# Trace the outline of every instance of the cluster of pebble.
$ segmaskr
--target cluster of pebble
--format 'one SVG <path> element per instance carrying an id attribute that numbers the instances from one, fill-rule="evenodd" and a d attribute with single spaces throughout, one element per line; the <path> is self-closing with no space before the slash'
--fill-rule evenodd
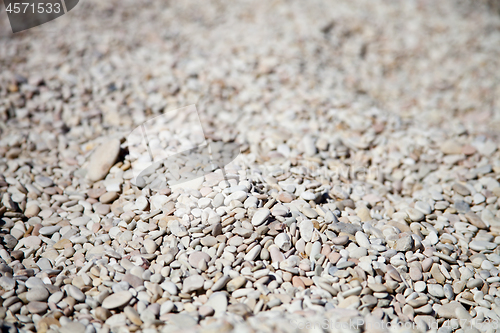
<path id="1" fill-rule="evenodd" d="M 499 19 L 480 9 L 449 1 L 426 4 L 363 1 L 370 15 L 350 2 L 302 4 L 297 2 L 240 3 L 229 6 L 194 2 L 150 3 L 138 12 L 134 1 L 86 2 L 73 11 L 80 21 L 63 17 L 51 23 L 59 29 L 60 40 L 38 34 L 44 26 L 15 38 L 0 38 L 0 108 L 0 323 L 5 331 L 78 333 L 203 331 L 208 332 L 389 332 L 495 332 L 500 325 L 500 140 L 496 131 L 499 113 L 492 113 L 499 90 L 498 72 L 488 69 L 498 62 Z M 131 130 L 153 117 L 196 101 L 206 138 L 226 145 L 234 141 L 241 154 L 224 169 L 193 177 L 193 169 L 156 163 L 149 167 L 143 183 L 137 183 L 133 165 L 148 151 L 135 149 L 128 138 Z M 454 27 L 456 55 L 448 64 L 439 61 L 450 50 L 437 47 Z M 408 82 L 409 91 L 400 84 L 405 72 L 420 77 Z M 397 45 L 418 51 L 411 62 Z M 238 155 L 214 144 L 229 162 Z M 200 143 L 180 140 L 187 148 Z M 191 181 L 182 183 L 168 182 L 183 177 Z M 110 30 L 97 33 L 103 23 Z M 465 74 L 458 75 L 454 66 L 459 66 Z M 30 57 L 18 55 L 29 48 Z M 399 33 L 399 24 L 409 31 Z"/>

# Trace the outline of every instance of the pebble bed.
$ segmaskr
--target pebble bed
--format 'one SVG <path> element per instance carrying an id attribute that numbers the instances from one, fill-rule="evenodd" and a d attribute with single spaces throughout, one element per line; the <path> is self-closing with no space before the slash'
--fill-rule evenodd
<path id="1" fill-rule="evenodd" d="M 245 1 L 234 3 L 183 1 L 84 1 L 58 20 L 12 36 L 5 14 L 0 16 L 0 318 L 3 331 L 80 333 L 135 332 L 496 332 L 500 325 L 500 200 L 500 17 L 480 1 Z M 139 188 L 132 182 L 134 157 L 128 148 L 127 134 L 150 118 L 195 103 L 206 137 L 214 141 L 239 144 L 241 154 L 225 168 L 180 185 L 169 182 L 165 166 L 158 165 Z"/>

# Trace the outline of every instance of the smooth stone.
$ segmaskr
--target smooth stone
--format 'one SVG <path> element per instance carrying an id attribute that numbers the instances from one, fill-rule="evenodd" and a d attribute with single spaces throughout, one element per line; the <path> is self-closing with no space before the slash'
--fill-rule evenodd
<path id="1" fill-rule="evenodd" d="M 76 301 L 81 302 L 85 301 L 85 297 L 86 298 L 84 293 L 76 287 L 72 285 L 67 285 L 66 290 L 68 292 L 69 296 L 73 297 Z"/>
<path id="2" fill-rule="evenodd" d="M 461 184 L 457 183 L 456 183 L 452 185 L 452 189 L 457 193 L 463 196 L 469 196 L 470 194 L 470 193 L 469 189 L 465 186 Z"/>
<path id="3" fill-rule="evenodd" d="M 120 292 L 112 294 L 105 298 L 101 306 L 105 309 L 109 309 L 109 310 L 121 307 L 129 303 L 132 298 L 132 294 L 128 291 L 120 291 Z"/>
<path id="4" fill-rule="evenodd" d="M 77 321 L 70 321 L 70 322 L 60 327 L 59 330 L 60 333 L 84 333 L 86 332 L 85 325 Z"/>
<path id="5" fill-rule="evenodd" d="M 57 225 L 55 226 L 48 226 L 40 228 L 39 233 L 44 236 L 49 236 L 53 235 L 53 234 L 61 229 L 61 227 Z"/>
<path id="6" fill-rule="evenodd" d="M 113 139 L 103 143 L 97 147 L 90 157 L 90 161 L 88 167 L 87 176 L 91 181 L 95 182 L 100 180 L 104 178 L 108 173 L 111 168 L 114 164 L 118 157 L 120 150 L 120 141 L 117 139 Z"/>
<path id="7" fill-rule="evenodd" d="M 87 216 L 83 216 L 76 218 L 69 221 L 71 225 L 76 226 L 86 226 L 91 219 Z"/>
<path id="8" fill-rule="evenodd" d="M 411 266 L 409 270 L 409 273 L 411 280 L 415 281 L 419 281 L 422 280 L 423 276 L 421 271 L 418 267 L 412 266 Z"/>
<path id="9" fill-rule="evenodd" d="M 44 287 L 40 286 L 36 286 L 28 291 L 26 295 L 26 299 L 31 302 L 32 301 L 45 301 L 49 298 L 49 294 L 48 290 Z"/>
<path id="10" fill-rule="evenodd" d="M 183 292 L 185 293 L 189 293 L 200 289 L 203 287 L 205 280 L 202 276 L 196 274 L 188 277 L 183 281 Z"/>
<path id="11" fill-rule="evenodd" d="M 226 294 L 227 293 L 221 292 L 214 292 L 209 298 L 209 299 L 205 305 L 210 307 L 214 309 L 215 313 L 216 317 L 217 316 L 226 312 L 227 311 L 228 301 Z"/>
<path id="12" fill-rule="evenodd" d="M 313 233 L 315 229 L 313 223 L 309 220 L 303 220 L 299 225 L 299 229 L 301 237 L 303 238 L 305 242 L 310 242 L 312 238 Z"/>
<path id="13" fill-rule="evenodd" d="M 365 233 L 361 232 L 362 231 L 357 231 L 355 235 L 356 241 L 358 244 L 360 246 L 364 248 L 369 249 L 371 248 L 371 244 L 368 238 Z"/>
<path id="14" fill-rule="evenodd" d="M 445 296 L 444 291 L 442 286 L 437 284 L 428 284 L 427 287 L 428 293 L 435 297 L 442 298 Z"/>
<path id="15" fill-rule="evenodd" d="M 425 217 L 424 212 L 423 214 L 420 210 L 413 208 L 409 207 L 411 208 L 407 208 L 406 212 L 408 216 L 413 222 L 417 222 L 422 221 Z"/>
<path id="16" fill-rule="evenodd" d="M 284 251 L 288 251 L 291 247 L 292 246 L 290 237 L 289 236 L 287 233 L 280 233 L 275 237 L 274 242 L 280 249 Z"/>
<path id="17" fill-rule="evenodd" d="M 462 200 L 456 200 L 454 204 L 455 209 L 460 213 L 464 213 L 464 214 L 470 211 L 470 205 L 466 202 Z"/>
<path id="18" fill-rule="evenodd" d="M 205 246 L 209 247 L 213 246 L 217 244 L 217 240 L 214 236 L 210 235 L 204 236 L 206 237 L 201 238 L 200 243 Z M 220 234 L 219 232 L 218 234 Z M 215 230 L 215 227 L 214 228 Z"/>
<path id="19" fill-rule="evenodd" d="M 265 222 L 267 220 L 271 213 L 269 209 L 265 208 L 263 208 L 258 210 L 257 210 L 252 218 L 251 223 L 255 226 L 259 226 Z"/>
<path id="20" fill-rule="evenodd" d="M 473 212 L 470 211 L 465 214 L 466 219 L 473 225 L 480 229 L 486 229 L 487 227 L 487 225 L 483 222 L 481 218 Z"/>
<path id="21" fill-rule="evenodd" d="M 262 247 L 261 245 L 256 245 L 245 255 L 244 260 L 247 261 L 253 261 L 257 258 L 261 251 Z"/>
<path id="22" fill-rule="evenodd" d="M 229 292 L 232 292 L 238 289 L 243 286 L 246 282 L 246 278 L 242 276 L 239 276 L 231 280 L 227 283 L 226 288 Z"/>
<path id="23" fill-rule="evenodd" d="M 497 244 L 495 243 L 484 241 L 483 241 L 474 240 L 469 243 L 469 248 L 476 251 L 493 250 L 497 247 Z"/>
<path id="24" fill-rule="evenodd" d="M 422 212 L 423 214 L 428 215 L 432 213 L 431 206 L 426 202 L 421 201 L 417 201 L 415 204 L 415 209 L 416 209 Z"/>
<path id="25" fill-rule="evenodd" d="M 30 301 L 26 306 L 29 312 L 33 314 L 38 314 L 46 312 L 46 311 L 48 308 L 48 304 L 44 302 L 34 301 Z"/>
<path id="26" fill-rule="evenodd" d="M 189 259 L 188 260 L 190 265 L 196 268 L 198 267 L 199 263 L 203 260 L 208 263 L 211 259 L 209 255 L 207 253 L 199 251 L 194 251 L 189 255 Z"/>
<path id="27" fill-rule="evenodd" d="M 0 278 L 0 287 L 5 291 L 9 291 L 15 288 L 16 286 L 16 280 L 7 276 L 3 276 L 1 277 Z"/>
<path id="28" fill-rule="evenodd" d="M 462 304 L 458 302 L 454 301 L 444 304 L 438 308 L 437 312 L 438 316 L 439 316 L 446 319 L 459 319 L 458 315 L 462 315 L 462 317 L 464 317 L 462 312 L 466 311 Z M 462 309 L 464 310 L 462 311 L 458 309 Z M 466 317 L 463 319 L 467 319 L 467 317 Z"/>

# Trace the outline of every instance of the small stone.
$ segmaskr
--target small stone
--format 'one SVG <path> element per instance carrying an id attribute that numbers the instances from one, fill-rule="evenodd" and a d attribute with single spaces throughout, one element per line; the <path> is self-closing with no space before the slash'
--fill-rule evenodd
<path id="1" fill-rule="evenodd" d="M 280 249 L 284 251 L 288 251 L 291 247 L 292 246 L 290 238 L 288 234 L 284 233 L 279 233 L 275 238 L 274 242 Z"/>
<path id="2" fill-rule="evenodd" d="M 34 301 L 45 301 L 49 298 L 49 294 L 48 290 L 44 287 L 40 286 L 36 286 L 28 291 L 26 295 L 26 299 L 31 302 Z"/>
<path id="3" fill-rule="evenodd" d="M 231 280 L 227 283 L 226 288 L 229 292 L 233 292 L 233 291 L 238 289 L 243 286 L 246 282 L 246 278 L 242 276 L 239 276 Z"/>
<path id="4" fill-rule="evenodd" d="M 199 251 L 194 251 L 189 255 L 189 259 L 188 260 L 190 265 L 196 268 L 198 267 L 199 263 L 203 260 L 208 263 L 210 260 L 210 256 L 206 253 Z"/>
<path id="5" fill-rule="evenodd" d="M 228 301 L 226 294 L 223 292 L 214 292 L 209 298 L 209 299 L 205 305 L 213 308 L 216 316 L 223 313 L 227 311 Z"/>
<path id="6" fill-rule="evenodd" d="M 85 333 L 85 325 L 77 321 L 71 321 L 61 327 L 60 326 L 59 332 L 62 333 Z"/>
<path id="7" fill-rule="evenodd" d="M 104 299 L 102 306 L 105 309 L 109 309 L 109 310 L 121 307 L 129 303 L 129 302 L 132 298 L 132 294 L 128 291 L 120 291 L 120 292 L 112 294 Z"/>
<path id="8" fill-rule="evenodd" d="M 358 244 L 358 245 L 367 249 L 369 249 L 371 248 L 371 244 L 367 236 L 361 231 L 357 231 L 355 235 L 356 241 Z"/>
<path id="9" fill-rule="evenodd" d="M 440 148 L 443 153 L 449 155 L 461 154 L 462 152 L 462 146 L 459 144 L 458 144 L 456 140 L 447 140 L 442 144 Z"/>
<path id="10" fill-rule="evenodd" d="M 428 284 L 427 287 L 429 294 L 438 298 L 442 298 L 445 296 L 443 287 L 441 285 L 435 284 Z"/>
<path id="11" fill-rule="evenodd" d="M 262 246 L 260 245 L 256 245 L 245 255 L 244 260 L 247 261 L 254 261 L 258 256 L 261 252 Z"/>
<path id="12" fill-rule="evenodd" d="M 206 305 L 202 305 L 198 310 L 198 312 L 202 318 L 214 315 L 215 311 L 212 307 Z"/>
<path id="13" fill-rule="evenodd" d="M 132 307 L 128 306 L 127 305 L 124 309 L 124 313 L 131 322 L 136 325 L 140 326 L 144 323 L 143 322 L 140 317 L 138 312 Z"/>
<path id="14" fill-rule="evenodd" d="M 465 186 L 461 184 L 457 183 L 455 183 L 454 185 L 453 183 L 452 189 L 458 194 L 463 195 L 461 196 L 466 196 L 470 195 L 470 193 L 469 189 Z"/>
<path id="15" fill-rule="evenodd" d="M 466 202 L 462 200 L 456 200 L 454 204 L 455 209 L 460 213 L 466 213 L 470 211 L 470 205 Z"/>
<path id="16" fill-rule="evenodd" d="M 487 228 L 486 224 L 482 221 L 480 217 L 473 212 L 471 211 L 470 211 L 465 214 L 466 219 L 473 225 L 480 229 L 485 229 Z"/>
<path id="17" fill-rule="evenodd" d="M 409 274 L 411 279 L 414 281 L 418 281 L 422 280 L 423 276 L 421 271 L 418 267 L 412 266 L 411 266 L 409 270 Z"/>
<path id="18" fill-rule="evenodd" d="M 396 247 L 395 249 L 400 252 L 406 252 L 412 250 L 412 249 L 414 245 L 414 241 L 412 237 L 410 236 L 403 236 L 396 241 Z"/>
<path id="19" fill-rule="evenodd" d="M 217 240 L 214 236 L 208 235 L 204 237 L 203 236 L 200 241 L 202 245 L 209 247 L 213 246 L 217 244 Z M 220 231 L 219 233 L 216 234 L 220 234 Z M 220 225 L 220 224 L 221 223 L 217 224 Z M 215 225 L 214 228 L 215 230 Z"/>
<path id="20" fill-rule="evenodd" d="M 267 220 L 271 213 L 269 209 L 265 208 L 257 210 L 252 218 L 252 224 L 255 226 L 259 226 L 265 222 Z"/>
<path id="21" fill-rule="evenodd" d="M 84 293 L 76 287 L 72 285 L 67 285 L 66 290 L 68 292 L 69 296 L 73 297 L 76 301 L 81 302 L 85 301 L 85 297 L 86 298 Z"/>
<path id="22" fill-rule="evenodd" d="M 411 207 L 407 209 L 406 212 L 408 216 L 413 222 L 417 222 L 422 221 L 425 217 L 424 213 L 423 213 L 419 210 Z"/>
<path id="23" fill-rule="evenodd" d="M 202 276 L 196 274 L 190 276 L 183 281 L 183 292 L 185 293 L 189 293 L 200 289 L 203 287 L 205 280 Z"/>
<path id="24" fill-rule="evenodd" d="M 120 141 L 117 139 L 113 139 L 103 143 L 97 147 L 90 157 L 90 161 L 88 167 L 87 176 L 91 181 L 95 182 L 100 180 L 104 178 L 108 173 L 110 169 L 114 164 L 118 157 L 120 150 Z"/>
<path id="25" fill-rule="evenodd" d="M 34 301 L 32 301 L 27 304 L 27 308 L 30 313 L 35 314 L 45 313 L 46 312 L 48 308 L 48 304 L 44 302 Z"/>
<path id="26" fill-rule="evenodd" d="M 497 244 L 495 243 L 485 241 L 475 240 L 474 240 L 469 243 L 469 248 L 476 251 L 493 250 L 497 247 Z"/>
<path id="27" fill-rule="evenodd" d="M 302 238 L 303 238 L 305 242 L 310 242 L 312 238 L 313 230 L 314 232 L 314 227 L 313 223 L 309 220 L 303 220 L 299 225 L 300 234 Z"/>

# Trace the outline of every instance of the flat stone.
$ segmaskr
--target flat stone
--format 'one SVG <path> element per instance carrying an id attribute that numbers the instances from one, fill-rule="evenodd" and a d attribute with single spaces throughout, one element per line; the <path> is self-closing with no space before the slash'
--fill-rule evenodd
<path id="1" fill-rule="evenodd" d="M 124 309 L 124 313 L 131 322 L 136 325 L 140 326 L 144 323 L 143 322 L 140 317 L 138 312 L 132 307 L 128 306 L 127 305 Z"/>
<path id="2" fill-rule="evenodd" d="M 81 302 L 85 301 L 85 295 L 81 290 L 76 287 L 72 285 L 67 285 L 66 288 L 67 293 L 68 291 L 69 296 L 73 297 L 76 301 Z"/>
<path id="3" fill-rule="evenodd" d="M 36 286 L 28 291 L 26 295 L 26 299 L 31 302 L 34 301 L 45 301 L 49 298 L 49 294 L 48 290 L 44 287 L 40 286 Z"/>
<path id="4" fill-rule="evenodd" d="M 228 301 L 226 294 L 227 293 L 221 292 L 214 292 L 209 298 L 209 299 L 205 305 L 209 306 L 214 309 L 215 313 L 216 316 L 224 313 L 227 311 Z"/>
<path id="5" fill-rule="evenodd" d="M 61 227 L 57 225 L 53 226 L 48 226 L 40 228 L 39 233 L 44 236 L 49 236 L 53 235 L 53 234 L 61 229 Z"/>
<path id="6" fill-rule="evenodd" d="M 470 205 L 466 202 L 462 200 L 456 200 L 454 204 L 455 209 L 460 213 L 466 213 L 470 211 Z"/>
<path id="7" fill-rule="evenodd" d="M 474 240 L 469 243 L 469 248 L 476 251 L 493 250 L 497 247 L 497 244 L 495 243 L 485 241 L 475 240 Z"/>
<path id="8" fill-rule="evenodd" d="M 60 327 L 59 332 L 62 333 L 85 333 L 85 325 L 77 321 L 72 321 Z"/>
<path id="9" fill-rule="evenodd" d="M 217 240 L 215 237 L 211 235 L 206 235 L 208 236 L 202 237 L 200 241 L 202 245 L 210 247 L 215 245 L 217 244 Z M 215 230 L 215 227 L 214 228 Z"/>
<path id="10" fill-rule="evenodd" d="M 229 292 L 232 292 L 238 289 L 243 286 L 246 282 L 246 278 L 242 276 L 239 276 L 231 280 L 227 283 L 226 288 Z"/>
<path id="11" fill-rule="evenodd" d="M 262 247 L 261 245 L 256 245 L 245 255 L 244 260 L 247 261 L 253 261 L 257 258 L 261 251 Z"/>
<path id="12" fill-rule="evenodd" d="M 26 306 L 29 312 L 33 314 L 37 314 L 44 313 L 46 312 L 48 308 L 48 304 L 46 302 L 32 301 L 26 305 Z"/>
<path id="13" fill-rule="evenodd" d="M 310 242 L 312 238 L 313 230 L 314 232 L 314 227 L 313 223 L 309 220 L 303 220 L 299 225 L 299 229 L 301 237 L 303 238 L 305 242 Z"/>
<path id="14" fill-rule="evenodd" d="M 357 231 L 355 235 L 356 241 L 358 244 L 358 245 L 367 249 L 369 249 L 371 248 L 371 244 L 366 234 L 361 231 Z"/>
<path id="15" fill-rule="evenodd" d="M 469 189 L 465 186 L 461 184 L 457 183 L 455 183 L 452 185 L 452 189 L 458 194 L 463 195 L 461 196 L 466 196 L 470 195 L 470 193 Z"/>
<path id="16" fill-rule="evenodd" d="M 462 304 L 458 302 L 454 301 L 447 303 L 438 308 L 437 313 L 441 318 L 450 319 L 459 319 L 458 315 L 462 314 L 463 316 L 463 311 L 466 311 Z M 464 310 L 458 310 L 459 308 Z"/>
<path id="17" fill-rule="evenodd" d="M 209 262 L 211 258 L 210 257 L 208 254 L 200 251 L 194 251 L 189 255 L 189 259 L 188 260 L 190 265 L 196 268 L 198 268 L 198 266 L 202 260 L 203 260 L 208 263 Z"/>
<path id="18" fill-rule="evenodd" d="M 120 150 L 120 141 L 117 139 L 113 139 L 103 143 L 97 147 L 90 157 L 90 161 L 87 170 L 87 176 L 92 182 L 98 181 L 104 178 L 108 173 L 110 169 L 114 164 L 118 157 Z"/>
<path id="19" fill-rule="evenodd" d="M 120 292 L 112 294 L 105 298 L 101 306 L 105 309 L 111 310 L 114 309 L 119 308 L 129 303 L 132 298 L 132 294 L 128 291 L 120 291 Z"/>
<path id="20" fill-rule="evenodd" d="M 206 305 L 202 305 L 198 310 L 198 312 L 202 318 L 214 315 L 215 311 L 212 307 Z"/>
<path id="21" fill-rule="evenodd" d="M 487 226 L 478 215 L 471 211 L 470 211 L 465 214 L 466 219 L 473 225 L 480 229 L 486 229 L 487 227 Z"/>
<path id="22" fill-rule="evenodd" d="M 86 226 L 90 220 L 90 217 L 86 216 L 82 216 L 77 218 L 76 218 L 69 221 L 71 225 L 76 226 Z"/>
<path id="23" fill-rule="evenodd" d="M 462 152 L 462 146 L 459 144 L 458 144 L 456 140 L 448 140 L 442 143 L 440 148 L 443 153 L 449 155 L 461 154 Z"/>
<path id="24" fill-rule="evenodd" d="M 251 221 L 254 226 L 259 226 L 262 224 L 267 220 L 271 213 L 270 210 L 266 208 L 262 208 L 262 209 L 257 210 L 252 218 L 252 221 Z"/>
<path id="25" fill-rule="evenodd" d="M 424 212 L 423 214 L 420 210 L 413 208 L 409 207 L 411 208 L 407 208 L 406 212 L 408 216 L 413 222 L 417 222 L 422 221 L 425 217 Z"/>
<path id="26" fill-rule="evenodd" d="M 183 281 L 183 292 L 185 293 L 189 293 L 200 289 L 203 287 L 205 280 L 202 276 L 198 275 L 192 275 L 188 277 Z"/>
<path id="27" fill-rule="evenodd" d="M 446 295 L 444 295 L 444 290 L 442 286 L 437 284 L 428 284 L 427 287 L 428 293 L 435 297 L 442 298 Z"/>
<path id="28" fill-rule="evenodd" d="M 7 276 L 3 276 L 1 277 L 0 278 L 0 286 L 3 290 L 8 291 L 9 291 L 15 288 L 16 286 L 16 282 L 14 279 Z"/>

